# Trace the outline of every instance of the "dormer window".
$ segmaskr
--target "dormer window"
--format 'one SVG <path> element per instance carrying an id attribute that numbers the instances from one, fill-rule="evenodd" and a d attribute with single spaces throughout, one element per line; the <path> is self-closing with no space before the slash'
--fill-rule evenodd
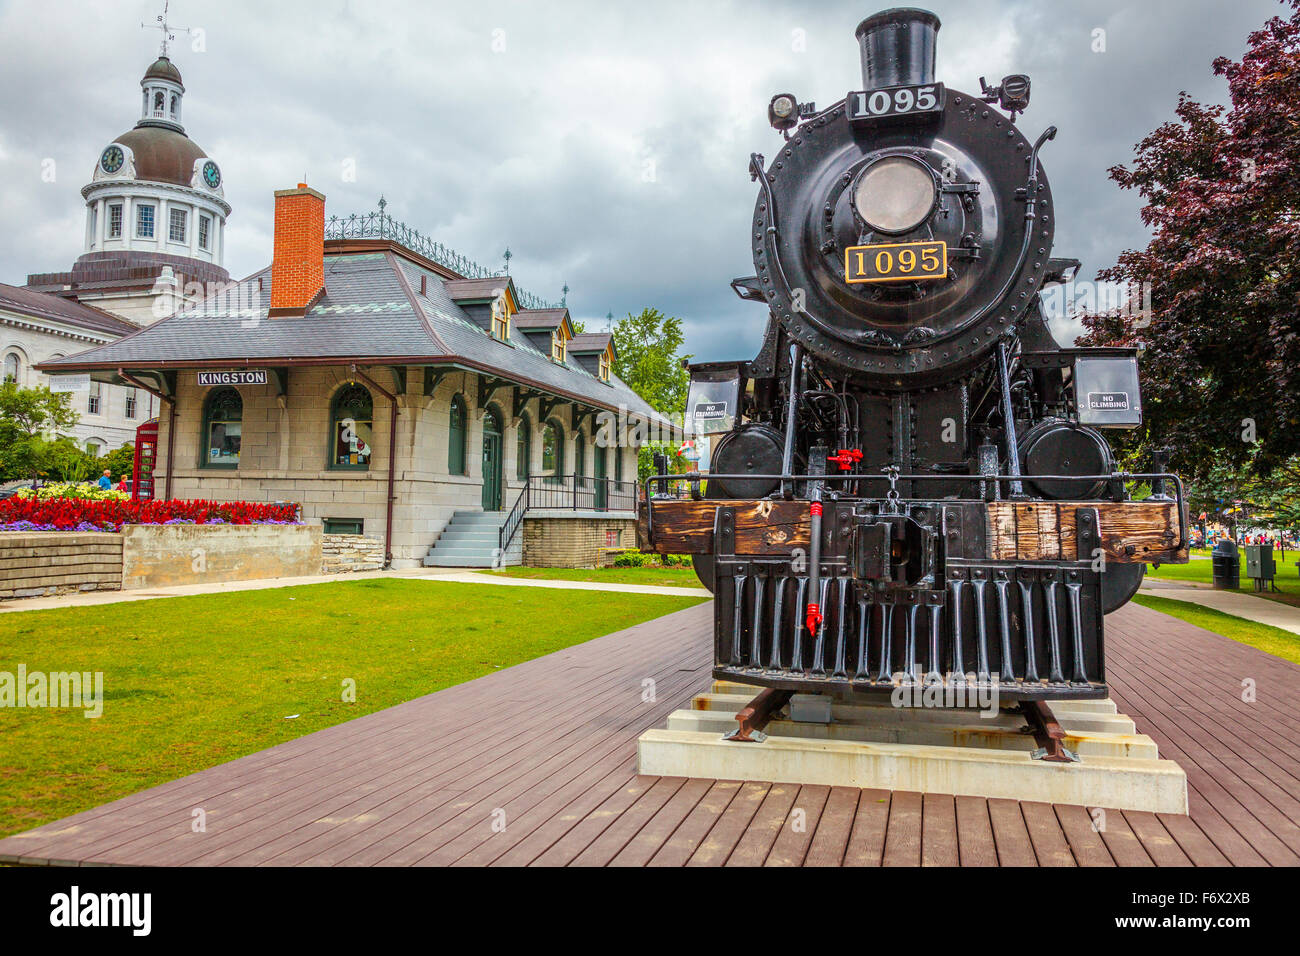
<path id="1" fill-rule="evenodd" d="M 491 312 L 491 330 L 493 337 L 501 341 L 508 341 L 510 332 L 509 309 L 505 294 L 504 292 L 493 300 Z"/>
<path id="2" fill-rule="evenodd" d="M 557 328 L 552 334 L 552 341 L 551 346 L 552 358 L 555 362 L 563 364 L 565 362 L 566 354 L 565 340 L 563 335 L 562 328 Z"/>

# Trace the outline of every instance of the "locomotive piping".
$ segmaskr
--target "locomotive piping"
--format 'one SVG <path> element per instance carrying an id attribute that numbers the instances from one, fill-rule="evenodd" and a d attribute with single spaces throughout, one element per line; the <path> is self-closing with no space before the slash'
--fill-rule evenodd
<path id="1" fill-rule="evenodd" d="M 1019 479 L 1020 473 L 1018 439 L 1016 434 L 1014 414 L 1010 385 L 1007 340 L 999 341 L 996 357 L 1001 394 L 1001 400 L 1006 448 L 1008 459 L 1008 470 L 1014 477 L 1010 484 L 1009 492 L 1011 498 L 1025 498 L 1022 483 Z"/>
<path id="2" fill-rule="evenodd" d="M 793 465 L 798 399 L 798 381 L 799 369 L 802 363 L 802 348 L 796 341 L 791 348 L 791 365 L 782 464 L 782 474 L 790 474 L 793 470 Z M 793 497 L 793 485 L 787 489 L 783 487 L 783 496 Z"/>

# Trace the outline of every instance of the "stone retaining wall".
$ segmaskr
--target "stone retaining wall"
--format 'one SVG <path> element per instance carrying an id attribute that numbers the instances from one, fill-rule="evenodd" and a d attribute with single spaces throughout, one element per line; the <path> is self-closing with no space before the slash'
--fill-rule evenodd
<path id="1" fill-rule="evenodd" d="M 382 538 L 359 535 L 333 534 L 324 534 L 322 538 L 322 573 L 341 573 L 381 569 L 384 562 L 384 544 Z"/>
<path id="2" fill-rule="evenodd" d="M 121 588 L 123 535 L 115 533 L 15 532 L 0 534 L 0 599 L 43 596 L 69 591 L 116 590 Z"/>
<path id="3" fill-rule="evenodd" d="M 565 517 L 561 515 L 542 513 L 535 517 L 526 515 L 523 524 L 523 565 L 533 567 L 587 568 L 603 565 L 601 558 L 606 548 L 636 548 L 636 521 L 634 517 L 607 517 L 593 516 Z"/>
<path id="4" fill-rule="evenodd" d="M 320 573 L 322 564 L 322 528 L 318 525 L 203 525 L 178 524 L 174 525 L 128 525 L 123 528 L 122 588 L 131 589 L 288 577 L 312 576 Z"/>

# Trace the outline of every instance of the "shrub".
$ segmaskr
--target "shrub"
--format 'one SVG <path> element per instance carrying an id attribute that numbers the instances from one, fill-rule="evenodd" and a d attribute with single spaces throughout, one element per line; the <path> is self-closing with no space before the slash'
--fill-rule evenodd
<path id="1" fill-rule="evenodd" d="M 130 493 L 113 489 L 103 489 L 94 483 L 84 482 L 49 483 L 38 489 L 21 489 L 15 493 L 15 497 L 26 498 L 34 498 L 39 501 L 62 500 L 105 501 L 110 500 L 126 501 L 130 499 Z"/>
<path id="2" fill-rule="evenodd" d="M 198 500 L 139 501 L 115 499 L 91 500 L 75 498 L 57 498 L 13 497 L 0 501 L 0 530 L 19 531 L 120 531 L 124 524 L 299 524 L 296 504 L 279 505 L 241 501 L 225 502 Z"/>
<path id="3" fill-rule="evenodd" d="M 656 556 L 647 554 L 637 551 L 628 551 L 619 555 L 614 560 L 613 567 L 642 567 L 651 563 L 651 559 Z"/>

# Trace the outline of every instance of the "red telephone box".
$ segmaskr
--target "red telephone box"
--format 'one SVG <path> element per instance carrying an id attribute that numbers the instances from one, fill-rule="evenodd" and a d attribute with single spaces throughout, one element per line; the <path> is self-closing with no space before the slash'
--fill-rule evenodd
<path id="1" fill-rule="evenodd" d="M 154 418 L 137 427 L 132 485 L 132 496 L 134 500 L 151 500 L 155 497 L 153 472 L 156 460 L 159 420 Z"/>

